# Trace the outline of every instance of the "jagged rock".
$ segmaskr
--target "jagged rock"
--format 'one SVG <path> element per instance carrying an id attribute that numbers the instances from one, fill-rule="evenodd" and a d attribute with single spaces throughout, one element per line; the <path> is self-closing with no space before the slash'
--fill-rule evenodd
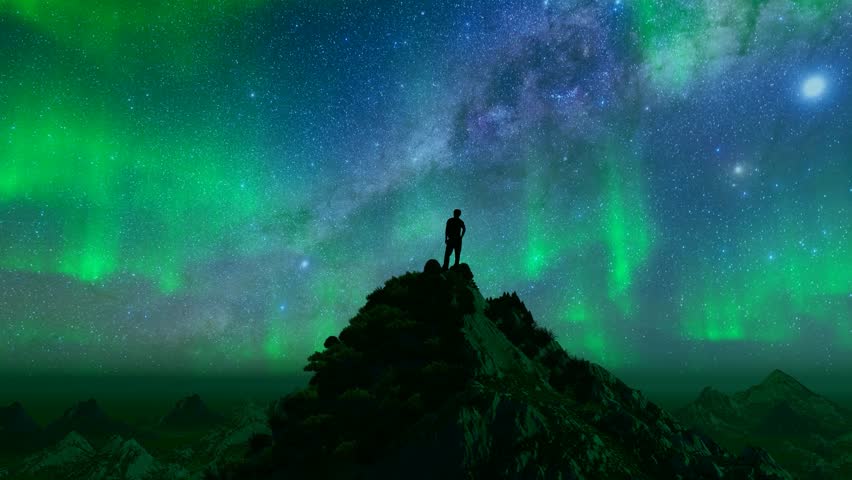
<path id="1" fill-rule="evenodd" d="M 455 265 L 449 269 L 463 280 L 472 284 L 473 286 L 473 274 L 468 264 L 464 263 L 460 263 L 459 265 Z"/>
<path id="2" fill-rule="evenodd" d="M 218 472 L 219 478 L 514 478 L 521 479 L 580 478 L 791 479 L 765 452 L 756 450 L 739 459 L 705 436 L 682 426 L 674 418 L 600 366 L 569 356 L 554 339 L 553 333 L 538 326 L 516 294 L 487 300 L 480 295 L 468 266 L 461 265 L 439 275 L 411 273 L 392 279 L 368 297 L 367 302 L 339 335 L 340 341 L 310 356 L 306 370 L 315 372 L 307 388 L 276 401 L 268 414 L 274 444 L 251 458 Z"/>
<path id="3" fill-rule="evenodd" d="M 201 452 L 207 458 L 211 458 L 213 463 L 227 463 L 237 456 L 243 455 L 253 437 L 257 435 L 272 435 L 269 425 L 267 413 L 261 408 L 251 403 L 243 408 L 233 417 L 204 437 L 201 443 Z"/>
<path id="4" fill-rule="evenodd" d="M 198 394 L 193 394 L 178 401 L 170 412 L 161 419 L 160 424 L 165 427 L 179 429 L 189 429 L 208 428 L 222 421 L 221 415 L 211 411 Z"/>
<path id="5" fill-rule="evenodd" d="M 119 436 L 115 436 L 99 452 L 104 459 L 100 463 L 98 471 L 104 478 L 122 478 L 128 480 L 145 479 L 150 478 L 161 469 L 157 461 L 134 439 L 125 440 Z"/>
<path id="6" fill-rule="evenodd" d="M 428 275 L 436 275 L 442 273 L 442 267 L 438 260 L 434 259 L 429 259 L 424 266 L 423 272 Z"/>

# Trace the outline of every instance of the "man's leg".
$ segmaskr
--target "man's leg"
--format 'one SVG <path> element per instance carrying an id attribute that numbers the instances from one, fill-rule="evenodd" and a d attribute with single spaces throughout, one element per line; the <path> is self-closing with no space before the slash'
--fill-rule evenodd
<path id="1" fill-rule="evenodd" d="M 455 246 L 455 266 L 459 265 L 459 262 L 462 244 L 461 240 L 459 240 L 457 244 Z"/>
<path id="2" fill-rule="evenodd" d="M 449 268 L 449 262 L 450 256 L 452 249 L 453 248 L 451 243 L 447 243 L 445 251 L 443 266 L 443 269 L 446 270 Z"/>

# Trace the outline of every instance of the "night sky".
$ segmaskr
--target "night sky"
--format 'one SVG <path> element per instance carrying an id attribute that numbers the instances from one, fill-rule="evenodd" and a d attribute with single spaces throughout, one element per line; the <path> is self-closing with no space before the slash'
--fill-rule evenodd
<path id="1" fill-rule="evenodd" d="M 90 373 L 182 372 L 196 374 L 298 371 L 328 335 L 336 334 L 383 281 L 443 255 L 443 223 L 459 207 L 468 230 L 462 254 L 486 297 L 516 290 L 539 322 L 552 329 L 567 351 L 617 369 L 704 371 L 751 367 L 841 371 L 852 363 L 852 0 L 626 0 L 444 1 L 104 0 L 96 2 L 0 0 L 0 370 L 16 372 L 72 371 Z"/>

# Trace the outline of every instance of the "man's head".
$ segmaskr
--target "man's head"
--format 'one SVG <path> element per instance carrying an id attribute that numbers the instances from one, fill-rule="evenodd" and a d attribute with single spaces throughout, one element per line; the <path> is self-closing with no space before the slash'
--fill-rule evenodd
<path id="1" fill-rule="evenodd" d="M 453 214 L 455 218 L 459 218 L 461 214 L 461 210 L 459 209 L 455 209 L 453 212 Z"/>

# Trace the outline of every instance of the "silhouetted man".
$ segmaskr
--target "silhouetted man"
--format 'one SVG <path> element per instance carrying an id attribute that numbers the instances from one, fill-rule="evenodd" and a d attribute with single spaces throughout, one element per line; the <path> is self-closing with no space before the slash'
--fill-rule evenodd
<path id="1" fill-rule="evenodd" d="M 460 218 L 461 210 L 455 208 L 454 216 L 446 221 L 445 238 L 446 247 L 443 266 L 444 271 L 449 268 L 449 260 L 451 252 L 455 252 L 455 261 L 454 265 L 458 265 L 462 246 L 462 239 L 465 233 L 466 229 L 464 222 Z"/>

